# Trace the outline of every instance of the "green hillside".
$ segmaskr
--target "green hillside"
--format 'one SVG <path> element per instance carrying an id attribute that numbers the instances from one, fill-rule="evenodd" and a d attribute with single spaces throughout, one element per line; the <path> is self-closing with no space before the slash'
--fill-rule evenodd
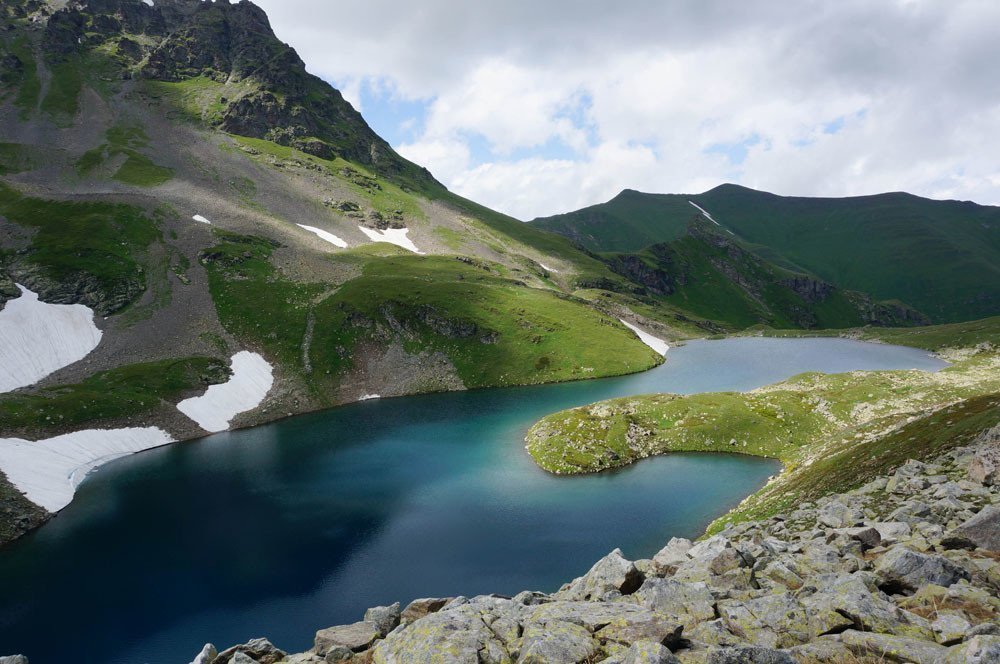
<path id="1" fill-rule="evenodd" d="M 901 300 L 941 323 L 989 316 L 1000 310 L 1000 208 L 959 201 L 936 201 L 902 193 L 836 199 L 783 197 L 734 185 L 724 185 L 698 195 L 645 194 L 627 190 L 605 204 L 535 221 L 537 226 L 557 232 L 594 251 L 637 251 L 651 245 L 680 238 L 693 211 L 692 202 L 705 209 L 714 220 L 752 246 L 759 255 L 779 265 L 811 273 L 842 288 L 865 292 L 879 299 Z"/>
<path id="2" fill-rule="evenodd" d="M 634 254 L 606 254 L 605 258 L 612 269 L 633 281 L 644 285 L 654 300 L 734 329 L 740 329 L 760 325 L 775 328 L 825 328 L 852 327 L 867 324 L 882 326 L 924 324 L 928 322 L 923 315 L 900 303 L 874 302 L 865 294 L 841 289 L 810 275 L 781 268 L 755 254 L 734 237 L 700 216 L 694 216 L 683 236 L 669 242 L 660 243 Z"/>

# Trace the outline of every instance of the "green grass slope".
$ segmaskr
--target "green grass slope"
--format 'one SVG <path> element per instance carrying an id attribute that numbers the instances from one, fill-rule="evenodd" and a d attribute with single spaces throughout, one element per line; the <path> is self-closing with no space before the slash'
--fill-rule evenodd
<path id="1" fill-rule="evenodd" d="M 507 270 L 503 265 L 454 256 L 415 256 L 390 248 L 363 248 L 339 255 L 338 260 L 355 262 L 360 275 L 340 285 L 293 282 L 269 260 L 278 246 L 261 238 L 219 232 L 219 244 L 202 252 L 202 262 L 209 271 L 211 290 L 221 321 L 231 333 L 261 349 L 311 386 L 320 403 L 334 401 L 344 377 L 358 370 L 365 355 L 398 344 L 406 354 L 441 353 L 465 388 L 529 384 L 623 374 L 652 367 L 663 360 L 617 321 L 572 298 L 551 290 L 528 287 L 506 276 Z M 441 389 L 437 383 L 427 389 Z"/>
<path id="2" fill-rule="evenodd" d="M 807 271 L 842 288 L 865 292 L 879 299 L 901 300 L 941 323 L 980 318 L 1000 311 L 1000 208 L 959 201 L 936 201 L 901 193 L 845 198 L 802 198 L 778 196 L 733 185 L 724 185 L 698 195 L 661 195 L 626 191 L 607 203 L 583 210 L 534 221 L 539 227 L 558 232 L 595 251 L 638 251 L 652 244 L 677 239 L 694 210 L 688 200 L 706 209 L 719 224 L 754 246 L 761 256 L 785 267 Z"/>
<path id="3" fill-rule="evenodd" d="M 867 324 L 888 325 L 927 323 L 926 317 L 898 303 L 876 303 L 863 294 L 840 289 L 813 276 L 781 268 L 759 257 L 738 240 L 701 217 L 695 217 L 689 224 L 685 235 L 675 240 L 655 245 L 635 254 L 605 255 L 611 268 L 634 281 L 645 284 L 658 301 L 702 318 L 714 321 L 730 329 L 742 329 L 759 325 L 775 328 L 827 328 L 850 327 Z"/>

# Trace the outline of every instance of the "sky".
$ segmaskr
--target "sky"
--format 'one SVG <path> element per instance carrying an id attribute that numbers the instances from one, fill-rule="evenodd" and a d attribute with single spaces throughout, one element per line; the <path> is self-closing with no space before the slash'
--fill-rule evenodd
<path id="1" fill-rule="evenodd" d="M 843 196 L 902 190 L 924 196 L 1000 204 L 1000 6 L 995 0 L 571 0 L 439 0 L 401 1 L 256 0 L 268 13 L 278 37 L 295 47 L 311 72 L 332 83 L 400 154 L 426 167 L 454 192 L 524 220 L 604 202 L 626 188 L 659 193 L 698 193 L 728 181 L 784 195 Z"/>

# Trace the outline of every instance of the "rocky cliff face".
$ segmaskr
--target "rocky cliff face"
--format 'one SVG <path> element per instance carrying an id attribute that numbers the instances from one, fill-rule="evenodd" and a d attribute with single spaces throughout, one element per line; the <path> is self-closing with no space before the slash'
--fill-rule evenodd
<path id="1" fill-rule="evenodd" d="M 319 630 L 312 651 L 291 656 L 261 638 L 219 653 L 208 645 L 194 662 L 202 664 L 340 662 L 404 663 L 413 662 L 520 662 L 634 664 L 641 662 L 703 662 L 717 664 L 856 662 L 984 663 L 1000 660 L 1000 426 L 982 434 L 972 446 L 956 449 L 932 463 L 912 461 L 852 492 L 830 496 L 765 521 L 739 524 L 698 543 L 674 538 L 650 560 L 629 561 L 617 549 L 554 594 L 525 591 L 512 598 L 497 596 L 419 599 L 401 610 L 400 605 L 371 608 L 358 623 Z"/>
<path id="2" fill-rule="evenodd" d="M 248 0 L 236 3 L 195 0 L 161 0 L 150 6 L 138 0 L 78 0 L 53 13 L 46 22 L 43 42 L 49 58 L 58 61 L 97 47 L 111 54 L 123 77 L 176 83 L 198 79 L 220 83 L 247 83 L 237 97 L 220 97 L 221 115 L 212 120 L 215 127 L 230 133 L 274 141 L 328 160 L 338 156 L 371 167 L 384 175 L 395 176 L 415 184 L 434 182 L 429 173 L 399 157 L 367 124 L 339 92 L 308 72 L 295 50 L 275 37 L 265 12 Z"/>

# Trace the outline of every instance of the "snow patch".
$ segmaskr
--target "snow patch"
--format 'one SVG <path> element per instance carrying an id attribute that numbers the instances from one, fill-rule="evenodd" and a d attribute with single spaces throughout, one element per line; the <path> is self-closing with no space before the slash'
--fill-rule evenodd
<path id="1" fill-rule="evenodd" d="M 363 401 L 379 399 L 382 397 L 378 394 L 365 394 L 365 395 L 360 396 L 359 401 Z"/>
<path id="2" fill-rule="evenodd" d="M 266 396 L 273 384 L 273 373 L 271 365 L 259 354 L 246 351 L 242 351 L 232 356 L 231 365 L 233 373 L 229 380 L 223 384 L 209 386 L 204 395 L 187 399 L 176 405 L 179 410 L 208 432 L 216 432 L 228 430 L 230 422 L 235 416 L 258 406 Z"/>
<path id="3" fill-rule="evenodd" d="M 724 227 L 717 221 L 703 208 L 698 205 L 692 201 L 689 200 L 688 202 L 697 209 L 709 220 L 727 232 L 731 235 L 736 235 L 731 231 Z"/>
<path id="4" fill-rule="evenodd" d="M 642 342 L 661 355 L 666 356 L 670 346 L 663 340 L 651 335 L 646 332 L 622 319 L 619 319 L 621 323 L 634 332 Z"/>
<path id="5" fill-rule="evenodd" d="M 407 236 L 409 229 L 405 228 L 397 229 L 389 228 L 383 231 L 368 228 L 360 225 L 359 229 L 369 237 L 372 241 L 379 242 L 387 242 L 401 247 L 417 254 L 424 254 Z"/>
<path id="6" fill-rule="evenodd" d="M 76 489 L 89 473 L 99 466 L 117 458 L 174 442 L 167 433 L 155 427 L 111 430 L 84 430 L 34 442 L 18 439 L 0 439 L 0 468 L 11 482 L 31 501 L 51 512 L 59 511 L 71 501 Z"/>
<path id="7" fill-rule="evenodd" d="M 538 263 L 546 272 L 555 273 L 559 273 L 559 271 L 549 267 L 542 263 Z"/>
<path id="8" fill-rule="evenodd" d="M 208 224 L 211 225 L 211 223 L 208 219 L 201 215 L 200 215 L 195 214 L 192 218 L 193 220 L 204 224 Z"/>
<path id="9" fill-rule="evenodd" d="M 100 343 L 102 333 L 93 322 L 94 313 L 90 308 L 80 304 L 68 305 L 47 304 L 40 301 L 38 295 L 18 283 L 21 297 L 9 301 L 0 313 L 0 393 L 35 383 L 46 376 L 85 357 Z"/>
<path id="10" fill-rule="evenodd" d="M 347 242 L 335 235 L 319 228 L 301 224 L 296 224 L 297 226 L 314 234 L 320 238 L 340 248 L 347 248 L 348 246 Z"/>

